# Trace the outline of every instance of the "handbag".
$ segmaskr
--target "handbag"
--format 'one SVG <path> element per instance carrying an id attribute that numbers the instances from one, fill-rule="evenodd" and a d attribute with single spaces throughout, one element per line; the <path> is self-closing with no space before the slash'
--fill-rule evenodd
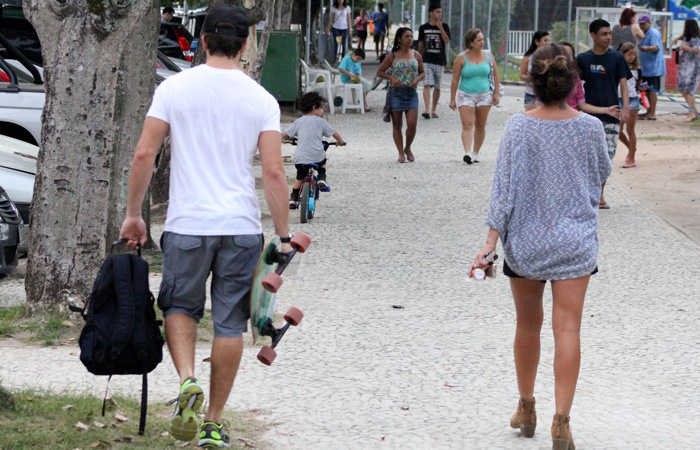
<path id="1" fill-rule="evenodd" d="M 489 66 L 490 70 L 489 76 L 490 90 L 492 94 L 495 92 L 495 88 L 494 83 L 495 85 L 494 72 L 494 62 L 490 50 L 484 50 L 486 58 L 489 62 Z M 505 90 L 503 84 L 499 82 L 499 96 L 504 96 Z"/>

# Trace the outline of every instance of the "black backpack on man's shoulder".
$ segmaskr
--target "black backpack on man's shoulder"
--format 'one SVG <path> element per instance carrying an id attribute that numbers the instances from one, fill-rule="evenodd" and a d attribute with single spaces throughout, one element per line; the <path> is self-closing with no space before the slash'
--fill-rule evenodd
<path id="1" fill-rule="evenodd" d="M 72 311 L 81 313 L 86 322 L 80 336 L 79 343 L 81 351 L 80 359 L 88 371 L 96 375 L 130 375 L 143 375 L 141 411 L 139 434 L 144 434 L 147 408 L 147 373 L 151 372 L 162 360 L 162 349 L 164 342 L 160 329 L 161 321 L 157 320 L 154 307 L 154 298 L 149 289 L 148 277 L 149 273 L 148 264 L 141 256 L 140 247 L 137 255 L 129 254 L 110 254 L 101 267 L 88 301 L 83 308 L 71 307 Z M 112 246 L 112 251 L 115 246 L 126 241 L 121 239 Z M 106 410 L 103 404 L 102 416 Z"/>

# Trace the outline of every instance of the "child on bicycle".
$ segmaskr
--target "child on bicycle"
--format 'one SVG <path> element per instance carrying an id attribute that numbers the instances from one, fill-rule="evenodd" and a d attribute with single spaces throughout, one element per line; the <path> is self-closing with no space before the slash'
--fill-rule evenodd
<path id="1" fill-rule="evenodd" d="M 309 92 L 300 98 L 298 105 L 304 115 L 298 119 L 282 134 L 282 138 L 286 140 L 296 136 L 298 140 L 297 148 L 291 160 L 295 165 L 297 173 L 289 203 L 290 209 L 294 209 L 298 200 L 302 181 L 309 171 L 303 165 L 316 164 L 318 173 L 318 186 L 325 189 L 328 185 L 326 178 L 326 160 L 322 137 L 334 137 L 340 146 L 344 141 L 338 132 L 333 129 L 329 123 L 322 118 L 325 99 L 316 92 Z"/>

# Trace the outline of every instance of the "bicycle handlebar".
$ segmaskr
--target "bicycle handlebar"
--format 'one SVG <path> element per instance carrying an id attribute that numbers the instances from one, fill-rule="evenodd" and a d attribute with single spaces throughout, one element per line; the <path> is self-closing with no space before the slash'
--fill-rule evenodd
<path id="1" fill-rule="evenodd" d="M 323 140 L 323 145 L 325 151 L 328 147 L 333 146 L 346 146 L 348 142 L 344 141 L 341 145 L 336 141 L 331 142 Z M 298 139 L 296 138 L 291 138 L 290 140 L 286 140 L 282 142 L 286 144 L 297 145 L 298 145 Z"/>

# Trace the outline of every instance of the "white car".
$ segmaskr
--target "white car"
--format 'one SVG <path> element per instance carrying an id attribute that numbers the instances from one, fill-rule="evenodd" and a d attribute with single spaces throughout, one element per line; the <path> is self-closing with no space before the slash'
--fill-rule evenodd
<path id="1" fill-rule="evenodd" d="M 30 218 L 30 209 L 33 193 L 38 157 L 38 147 L 16 139 L 0 135 L 0 179 L 3 187 L 16 206 L 22 219 L 23 223 L 20 227 L 20 236 L 19 253 L 26 253 L 28 248 L 28 230 Z"/>

